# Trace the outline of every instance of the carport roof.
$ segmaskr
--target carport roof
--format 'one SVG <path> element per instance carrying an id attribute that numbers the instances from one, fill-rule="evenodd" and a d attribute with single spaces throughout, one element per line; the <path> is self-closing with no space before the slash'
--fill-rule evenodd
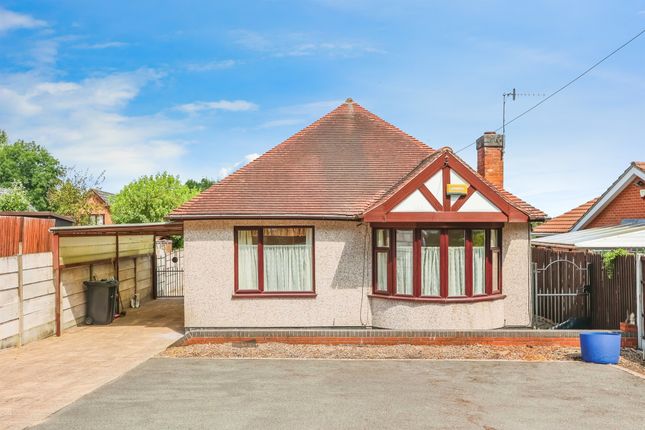
<path id="1" fill-rule="evenodd" d="M 183 222 L 161 222 L 159 223 L 120 224 L 79 226 L 63 227 L 56 227 L 49 229 L 53 234 L 61 236 L 94 236 L 113 235 L 117 234 L 122 235 L 140 235 L 145 234 L 164 235 L 183 235 Z"/>
<path id="2" fill-rule="evenodd" d="M 537 238 L 532 240 L 533 245 L 560 247 L 594 249 L 601 249 L 624 248 L 628 249 L 641 248 L 645 248 L 645 221 L 636 220 L 631 222 L 613 226 L 594 228 L 559 234 Z"/>

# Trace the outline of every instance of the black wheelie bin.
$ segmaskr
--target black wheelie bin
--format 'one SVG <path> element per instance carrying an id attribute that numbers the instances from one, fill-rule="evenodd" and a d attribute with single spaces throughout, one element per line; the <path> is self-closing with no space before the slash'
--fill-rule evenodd
<path id="1" fill-rule="evenodd" d="M 119 284 L 117 280 L 102 280 L 98 281 L 85 281 L 84 284 L 86 287 L 86 312 L 85 323 L 89 325 L 94 324 L 110 324 L 113 320 L 116 309 L 117 291 Z"/>

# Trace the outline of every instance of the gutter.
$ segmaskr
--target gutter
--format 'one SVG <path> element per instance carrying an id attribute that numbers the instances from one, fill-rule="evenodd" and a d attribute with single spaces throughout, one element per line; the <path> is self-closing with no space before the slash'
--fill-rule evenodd
<path id="1" fill-rule="evenodd" d="M 192 220 L 233 219 L 286 219 L 328 220 L 360 221 L 362 218 L 358 215 L 333 215 L 311 214 L 236 214 L 195 214 L 191 215 L 170 215 L 165 218 L 172 221 Z"/>

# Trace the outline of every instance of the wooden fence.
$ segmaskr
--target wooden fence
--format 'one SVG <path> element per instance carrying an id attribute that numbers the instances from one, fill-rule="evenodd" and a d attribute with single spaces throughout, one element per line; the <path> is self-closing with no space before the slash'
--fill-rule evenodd
<path id="1" fill-rule="evenodd" d="M 534 305 L 538 317 L 557 323 L 564 321 L 571 317 L 588 318 L 592 329 L 619 329 L 620 323 L 626 320 L 632 313 L 636 315 L 637 311 L 635 259 L 634 254 L 614 259 L 613 275 L 610 279 L 603 265 L 602 254 L 594 252 L 561 250 L 542 247 L 532 247 Z"/>
<path id="2" fill-rule="evenodd" d="M 51 252 L 51 236 L 49 229 L 54 226 L 56 220 L 50 219 L 45 219 L 24 217 L 0 216 L 0 251 L 0 257 L 7 257 L 17 255 L 20 253 L 19 245 L 22 241 L 22 254 L 30 254 L 47 252 Z"/>

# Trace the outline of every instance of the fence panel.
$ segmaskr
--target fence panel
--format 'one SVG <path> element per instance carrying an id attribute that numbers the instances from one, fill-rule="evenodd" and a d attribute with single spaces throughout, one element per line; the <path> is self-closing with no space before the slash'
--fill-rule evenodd
<path id="1" fill-rule="evenodd" d="M 24 218 L 23 235 L 23 254 L 27 254 L 47 252 L 51 252 L 51 234 L 48 230 L 55 226 L 55 220 L 49 219 L 28 218 Z"/>
<path id="2" fill-rule="evenodd" d="M 20 217 L 16 217 L 0 216 L 0 238 L 3 238 L 0 241 L 0 257 L 7 257 L 17 255 L 19 250 L 20 234 Z"/>

